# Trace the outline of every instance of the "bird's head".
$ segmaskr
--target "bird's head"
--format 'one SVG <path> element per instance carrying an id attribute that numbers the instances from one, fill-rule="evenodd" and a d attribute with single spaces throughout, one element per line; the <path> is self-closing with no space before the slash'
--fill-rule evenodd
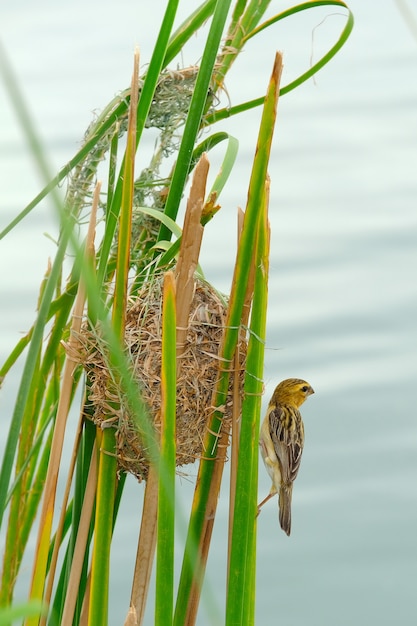
<path id="1" fill-rule="evenodd" d="M 300 407 L 309 395 L 313 394 L 314 390 L 309 383 L 301 379 L 291 378 L 279 383 L 274 392 L 274 398 L 277 404 L 287 404 Z"/>

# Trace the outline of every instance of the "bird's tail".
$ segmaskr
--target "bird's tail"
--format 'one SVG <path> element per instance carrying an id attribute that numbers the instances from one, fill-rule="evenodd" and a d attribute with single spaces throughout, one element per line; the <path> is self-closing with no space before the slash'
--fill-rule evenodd
<path id="1" fill-rule="evenodd" d="M 291 512 L 292 490 L 292 484 L 288 486 L 281 485 L 279 495 L 279 519 L 281 527 L 286 533 L 289 537 L 291 530 Z"/>

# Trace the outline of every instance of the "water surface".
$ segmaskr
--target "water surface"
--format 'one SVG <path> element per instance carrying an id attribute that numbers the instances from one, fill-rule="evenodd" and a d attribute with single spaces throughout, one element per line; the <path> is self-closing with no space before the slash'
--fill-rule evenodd
<path id="1" fill-rule="evenodd" d="M 415 584 L 417 572 L 416 434 L 415 409 L 417 287 L 416 283 L 417 187 L 415 168 L 417 153 L 417 47 L 396 3 L 366 3 L 350 1 L 356 20 L 354 32 L 341 54 L 311 82 L 281 99 L 270 170 L 272 243 L 265 381 L 265 404 L 277 381 L 289 376 L 305 377 L 317 391 L 305 406 L 306 448 L 294 492 L 292 537 L 288 539 L 279 529 L 275 500 L 270 502 L 259 517 L 257 623 L 263 626 L 330 626 L 414 624 L 416 619 Z M 165 2 L 153 2 L 153 17 L 131 0 L 119 3 L 75 2 L 65 7 L 47 0 L 36 5 L 23 1 L 2 8 L 3 41 L 47 151 L 53 172 L 74 154 L 95 109 L 99 109 L 130 81 L 132 49 L 140 43 L 143 63 L 148 62 Z M 43 233 L 56 234 L 52 210 L 47 202 L 0 244 L 1 344 L 2 360 L 33 319 L 38 285 L 55 246 Z M 337 35 L 344 20 L 338 12 L 325 8 L 312 19 L 296 18 L 244 52 L 227 85 L 233 104 L 265 90 L 276 47 L 285 53 L 284 83 L 308 66 L 311 52 L 317 56 Z M 228 292 L 235 251 L 235 207 L 244 205 L 259 116 L 256 111 L 218 126 L 238 136 L 241 150 L 232 183 L 221 199 L 223 210 L 206 230 L 203 261 L 207 276 L 221 289 Z M 1 91 L 1 227 L 39 191 L 41 184 L 6 95 Z M 142 490 L 129 478 L 112 556 L 113 580 L 110 624 L 122 623 L 129 597 Z M 227 519 L 227 489 L 223 489 L 214 535 L 218 547 L 208 561 L 208 600 L 202 607 L 198 624 L 221 624 L 225 558 L 224 535 Z M 14 400 L 16 379 L 9 380 L 1 394 L 2 434 L 6 431 Z M 198 62 L 203 39 L 194 39 L 184 65 Z M 181 479 L 178 494 L 188 508 L 193 481 Z M 260 467 L 260 495 L 270 488 L 266 472 Z M 183 17 L 192 2 L 181 7 Z"/>

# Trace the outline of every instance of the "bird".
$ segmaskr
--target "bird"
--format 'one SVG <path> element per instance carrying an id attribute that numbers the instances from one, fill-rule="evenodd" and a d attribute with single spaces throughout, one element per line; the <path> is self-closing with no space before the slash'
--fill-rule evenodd
<path id="1" fill-rule="evenodd" d="M 291 530 L 291 505 L 293 484 L 299 470 L 304 444 L 304 427 L 299 408 L 309 395 L 313 394 L 314 390 L 310 384 L 304 380 L 296 378 L 289 378 L 279 383 L 275 389 L 267 409 L 261 428 L 259 440 L 260 451 L 266 468 L 272 480 L 271 490 L 267 496 L 258 506 L 258 516 L 262 506 L 277 493 L 279 494 L 279 519 L 281 527 L 289 537 Z"/>

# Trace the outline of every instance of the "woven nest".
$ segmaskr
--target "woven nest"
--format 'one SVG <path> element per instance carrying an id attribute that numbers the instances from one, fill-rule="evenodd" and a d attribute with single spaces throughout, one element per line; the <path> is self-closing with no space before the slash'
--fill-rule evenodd
<path id="1" fill-rule="evenodd" d="M 180 358 L 177 385 L 176 429 L 177 447 L 177 466 L 188 465 L 204 454 L 203 442 L 207 425 L 213 412 L 212 397 L 218 374 L 218 355 L 225 319 L 225 305 L 214 290 L 207 284 L 197 280 L 190 312 L 188 329 L 183 353 Z M 109 373 L 105 351 L 96 331 L 92 331 L 85 328 L 81 339 L 85 350 L 82 360 L 88 374 L 90 414 L 97 425 L 116 425 L 117 454 L 119 470 L 133 473 L 140 481 L 148 476 L 149 460 L 139 432 L 129 415 L 129 411 L 121 393 Z M 158 278 L 146 284 L 136 298 L 129 303 L 126 316 L 125 337 L 127 352 L 131 357 L 133 368 L 156 431 L 160 431 L 161 381 L 162 278 Z M 227 428 L 231 417 L 231 392 L 224 407 L 224 421 Z M 230 386 L 234 382 L 232 374 Z"/>

